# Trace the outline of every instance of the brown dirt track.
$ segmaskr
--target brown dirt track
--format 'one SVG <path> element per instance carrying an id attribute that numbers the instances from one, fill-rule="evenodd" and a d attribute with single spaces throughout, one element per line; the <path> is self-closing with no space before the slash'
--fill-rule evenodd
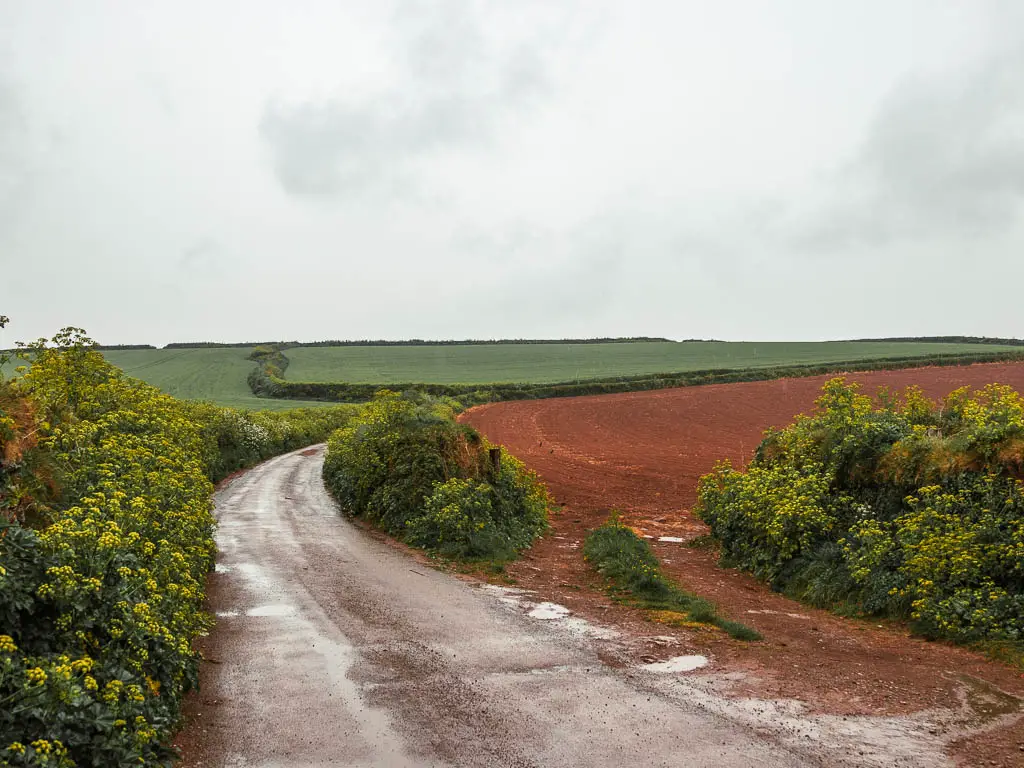
<path id="1" fill-rule="evenodd" d="M 580 613 L 635 629 L 638 635 L 652 634 L 639 612 L 614 605 L 601 593 L 601 582 L 584 564 L 580 550 L 585 533 L 603 522 L 612 508 L 622 510 L 631 524 L 646 534 L 691 539 L 707 531 L 691 514 L 698 478 L 724 457 L 738 464 L 749 460 L 766 427 L 787 425 L 797 413 L 810 411 L 827 376 L 808 378 L 696 387 L 614 395 L 499 403 L 471 409 L 462 418 L 521 459 L 544 479 L 563 510 L 553 517 L 553 531 L 508 571 L 520 586 L 545 594 Z M 990 683 L 1006 693 L 1024 697 L 1024 674 L 966 650 L 910 637 L 904 628 L 836 617 L 781 597 L 743 573 L 718 568 L 713 552 L 684 545 L 653 542 L 654 549 L 671 575 L 691 590 L 715 600 L 725 614 L 759 629 L 766 641 L 747 645 L 713 632 L 659 628 L 659 634 L 673 635 L 694 652 L 710 654 L 721 669 L 739 673 L 735 693 L 802 700 L 817 710 L 842 714 L 904 714 L 937 706 L 956 707 Z M 984 364 L 962 367 L 912 369 L 851 374 L 865 393 L 917 384 L 931 397 L 943 397 L 955 388 L 1001 382 L 1024 392 L 1024 364 Z M 1024 766 L 1024 720 L 952 743 L 951 751 L 962 765 Z M 639 646 L 636 652 L 664 656 L 681 651 Z"/>

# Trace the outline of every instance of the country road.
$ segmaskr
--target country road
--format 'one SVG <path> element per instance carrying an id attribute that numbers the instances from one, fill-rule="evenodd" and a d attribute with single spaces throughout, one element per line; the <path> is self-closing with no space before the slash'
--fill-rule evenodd
<path id="1" fill-rule="evenodd" d="M 341 515 L 321 482 L 322 448 L 274 458 L 225 484 L 217 493 L 219 563 L 210 585 L 211 609 L 218 613 L 217 625 L 205 642 L 202 689 L 189 704 L 187 725 L 178 740 L 186 766 L 301 768 L 324 766 L 681 766 L 692 768 L 836 766 L 950 766 L 928 718 L 853 718 L 807 714 L 798 703 L 729 698 L 721 692 L 729 677 L 712 665 L 690 673 L 659 671 L 617 662 L 616 647 L 627 641 L 612 631 L 570 616 L 534 596 L 463 582 L 368 534 Z"/>

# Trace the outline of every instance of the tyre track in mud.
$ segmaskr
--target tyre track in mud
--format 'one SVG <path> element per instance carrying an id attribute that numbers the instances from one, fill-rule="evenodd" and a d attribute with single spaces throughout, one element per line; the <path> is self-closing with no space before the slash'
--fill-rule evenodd
<path id="1" fill-rule="evenodd" d="M 177 741 L 186 767 L 443 766 L 737 766 L 943 766 L 948 764 L 926 729 L 935 725 L 926 719 L 810 716 L 796 704 L 724 697 L 717 675 L 658 674 L 633 665 L 601 661 L 621 658 L 629 639 L 573 617 L 537 610 L 538 597 L 460 580 L 367 533 L 340 514 L 321 482 L 322 452 L 318 448 L 280 456 L 230 481 L 216 493 L 219 559 L 209 586 L 210 609 L 218 615 L 217 625 L 203 644 L 202 688 L 188 702 L 186 727 Z"/>

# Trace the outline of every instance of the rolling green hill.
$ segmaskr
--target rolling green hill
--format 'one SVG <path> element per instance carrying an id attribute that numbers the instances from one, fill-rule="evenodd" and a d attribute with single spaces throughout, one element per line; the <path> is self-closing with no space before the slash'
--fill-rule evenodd
<path id="1" fill-rule="evenodd" d="M 715 369 L 754 369 L 946 354 L 986 354 L 1024 351 L 1021 347 L 992 344 L 888 340 L 884 341 L 798 342 L 714 342 L 524 343 L 425 345 L 297 346 L 284 349 L 288 362 L 284 378 L 290 382 L 341 382 L 387 386 L 402 383 L 487 385 L 496 383 L 541 384 Z M 103 355 L 129 375 L 144 380 L 177 397 L 211 400 L 219 404 L 246 409 L 281 409 L 323 404 L 315 401 L 255 397 L 246 381 L 256 364 L 248 358 L 254 347 L 243 345 L 233 347 L 109 350 Z"/>
<path id="2" fill-rule="evenodd" d="M 103 351 L 105 358 L 134 378 L 141 379 L 176 397 L 209 400 L 224 406 L 250 410 L 277 410 L 326 405 L 320 402 L 270 399 L 254 396 L 247 383 L 247 377 L 256 364 L 247 359 L 252 347 L 229 347 L 229 348 L 110 350 Z M 14 368 L 25 363 L 19 359 L 12 359 L 1 371 L 6 375 L 13 375 Z"/>
<path id="3" fill-rule="evenodd" d="M 273 410 L 322 405 L 322 403 L 291 400 L 274 400 L 256 397 L 248 387 L 247 377 L 254 367 L 254 363 L 247 359 L 252 347 L 230 347 L 207 349 L 117 350 L 104 352 L 105 357 L 132 377 L 141 379 L 174 396 L 187 399 L 207 399 L 222 405 L 236 408 Z"/>

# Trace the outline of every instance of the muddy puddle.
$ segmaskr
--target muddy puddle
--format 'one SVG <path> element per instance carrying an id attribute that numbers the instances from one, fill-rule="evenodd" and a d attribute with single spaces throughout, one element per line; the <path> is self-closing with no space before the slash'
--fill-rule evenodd
<path id="1" fill-rule="evenodd" d="M 670 658 L 664 661 L 643 664 L 640 668 L 646 671 L 657 673 L 679 673 L 692 671 L 707 666 L 709 662 L 706 656 L 698 655 L 684 655 Z"/>
<path id="2" fill-rule="evenodd" d="M 963 699 L 970 725 L 977 727 L 989 726 L 1004 718 L 1024 712 L 1024 701 L 1006 693 L 984 680 L 968 675 L 961 674 L 956 677 L 963 685 Z M 1024 762 L 1024 754 L 1021 761 Z"/>

